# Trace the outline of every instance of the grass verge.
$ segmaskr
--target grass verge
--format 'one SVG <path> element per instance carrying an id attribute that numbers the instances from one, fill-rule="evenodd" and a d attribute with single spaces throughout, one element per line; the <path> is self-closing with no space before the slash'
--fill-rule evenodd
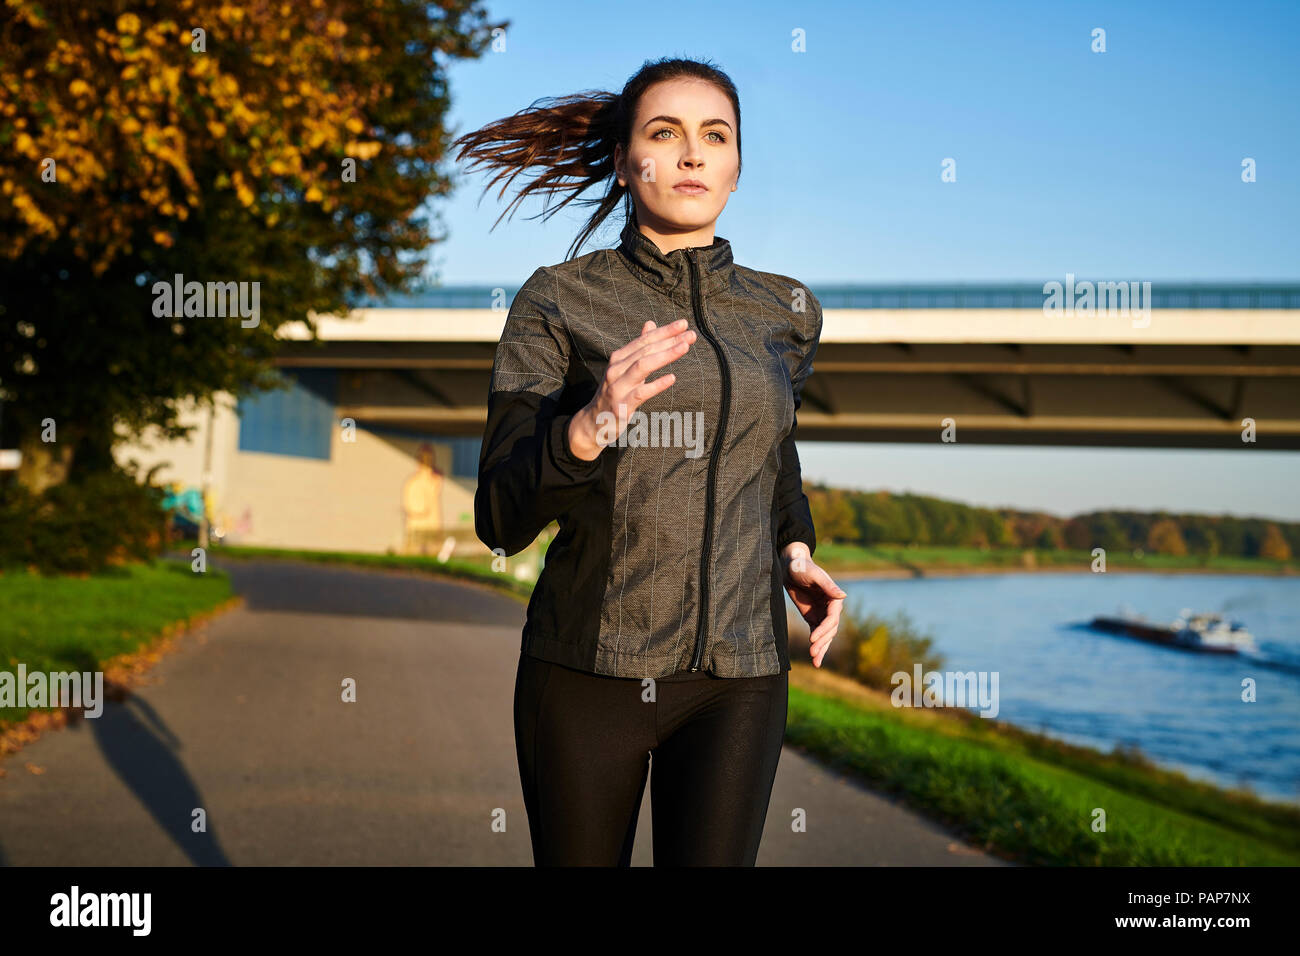
<path id="1" fill-rule="evenodd" d="M 24 664 L 27 673 L 57 671 L 106 671 L 130 669 L 132 658 L 148 652 L 151 646 L 233 600 L 228 576 L 215 570 L 195 575 L 187 563 L 160 560 L 149 564 L 126 564 L 99 574 L 78 576 L 46 576 L 25 572 L 0 574 L 0 669 L 16 674 L 18 664 Z M 54 708 L 0 707 L 0 733 L 26 720 L 36 710 L 51 712 Z"/>
<path id="2" fill-rule="evenodd" d="M 787 741 L 956 830 L 970 843 L 1002 857 L 1031 865 L 1112 866 L 1300 865 L 1300 809 L 1263 801 L 1244 791 L 1226 791 L 1153 766 L 1136 754 L 1109 754 L 1060 742 L 995 721 L 957 718 L 947 711 L 893 707 L 887 693 L 870 690 L 845 677 L 797 663 L 792 673 Z M 1105 812 L 1105 832 L 1092 830 L 1098 809 Z"/>

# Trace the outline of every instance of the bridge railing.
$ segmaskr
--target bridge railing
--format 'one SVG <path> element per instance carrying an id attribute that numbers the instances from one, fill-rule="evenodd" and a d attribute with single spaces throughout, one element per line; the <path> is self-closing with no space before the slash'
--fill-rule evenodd
<path id="1" fill-rule="evenodd" d="M 972 309 L 1041 308 L 1046 297 L 1041 283 L 955 283 L 951 284 L 875 284 L 809 285 L 825 309 Z M 1151 309 L 1300 309 L 1300 284 L 1272 283 L 1209 284 L 1150 282 Z M 417 294 L 394 296 L 381 300 L 357 300 L 355 307 L 384 308 L 435 308 L 460 309 L 491 308 L 496 301 L 508 305 L 519 286 L 503 285 L 499 286 L 445 286 L 428 289 Z"/>

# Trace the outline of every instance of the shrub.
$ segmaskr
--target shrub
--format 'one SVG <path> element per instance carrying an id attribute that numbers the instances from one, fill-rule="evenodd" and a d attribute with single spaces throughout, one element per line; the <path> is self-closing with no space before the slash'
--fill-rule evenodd
<path id="1" fill-rule="evenodd" d="M 162 508 L 163 490 L 152 483 L 152 472 L 140 481 L 133 466 L 78 476 L 35 495 L 14 480 L 0 487 L 0 568 L 35 567 L 43 573 L 93 573 L 128 560 L 146 560 L 162 552 L 167 536 L 166 516 Z"/>
<path id="2" fill-rule="evenodd" d="M 828 654 L 823 663 L 869 687 L 890 691 L 895 689 L 890 677 L 897 672 L 904 671 L 911 675 L 914 663 L 920 662 L 924 671 L 941 670 L 943 665 L 943 656 L 931 652 L 933 637 L 920 635 L 906 612 L 901 610 L 892 620 L 873 614 L 859 614 L 846 604 L 842 610 L 838 631 L 832 646 L 841 645 L 840 652 L 833 658 Z"/>

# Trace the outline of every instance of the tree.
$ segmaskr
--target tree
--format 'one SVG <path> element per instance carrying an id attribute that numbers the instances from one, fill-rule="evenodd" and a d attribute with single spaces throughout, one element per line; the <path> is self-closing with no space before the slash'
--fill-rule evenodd
<path id="1" fill-rule="evenodd" d="M 1034 542 L 1034 547 L 1045 550 L 1059 550 L 1065 547 L 1060 527 L 1056 524 L 1048 524 L 1044 523 Z"/>
<path id="2" fill-rule="evenodd" d="M 849 492 L 819 486 L 807 490 L 811 511 L 813 515 L 819 543 L 850 542 L 859 542 L 861 537 L 857 521 L 857 514 L 850 501 Z"/>
<path id="3" fill-rule="evenodd" d="M 1094 544 L 1094 537 L 1088 521 L 1082 517 L 1077 516 L 1066 520 L 1062 533 L 1062 537 L 1066 546 L 1072 550 L 1081 551 L 1090 551 Z"/>
<path id="4" fill-rule="evenodd" d="M 1014 512 L 1008 512 L 1003 515 L 1002 523 L 1003 531 L 1002 538 L 1006 546 L 1011 547 L 1022 547 L 1022 542 L 1020 537 L 1018 524 Z"/>
<path id="5" fill-rule="evenodd" d="M 857 508 L 858 524 L 864 531 L 862 542 L 867 545 L 884 544 L 905 544 L 911 542 L 912 530 L 899 497 L 881 489 L 869 499 L 859 498 Z"/>
<path id="6" fill-rule="evenodd" d="M 1095 539 L 1091 546 L 1100 546 L 1109 552 L 1118 553 L 1131 550 L 1133 546 L 1123 524 L 1110 512 L 1102 512 L 1095 514 L 1093 522 Z"/>
<path id="7" fill-rule="evenodd" d="M 1177 522 L 1170 518 L 1166 517 L 1158 520 L 1152 525 L 1147 538 L 1146 549 L 1154 553 L 1182 556 L 1187 554 L 1187 548 Z"/>
<path id="8" fill-rule="evenodd" d="M 1260 557 L 1282 561 L 1289 560 L 1292 553 L 1290 547 L 1276 524 L 1270 523 L 1266 528 L 1260 548 Z"/>
<path id="9" fill-rule="evenodd" d="M 75 460 L 77 469 L 108 466 L 116 425 L 131 434 L 152 423 L 173 439 L 188 432 L 176 424 L 181 398 L 269 387 L 276 329 L 289 321 L 342 313 L 357 299 L 410 288 L 424 269 L 422 253 L 433 241 L 422 206 L 451 187 L 439 164 L 449 145 L 444 57 L 477 57 L 491 38 L 476 0 L 384 0 L 363 4 L 308 0 L 241 7 L 218 0 L 162 0 L 120 15 L 101 4 L 55 5 L 9 0 L 0 19 L 0 390 L 5 426 L 24 450 L 26 484 L 50 463 L 57 483 Z M 179 275 L 207 292 L 186 300 L 180 314 L 159 314 L 161 291 Z M 238 283 L 252 314 L 214 314 L 211 283 Z M 40 441 L 52 421 L 56 443 Z"/>

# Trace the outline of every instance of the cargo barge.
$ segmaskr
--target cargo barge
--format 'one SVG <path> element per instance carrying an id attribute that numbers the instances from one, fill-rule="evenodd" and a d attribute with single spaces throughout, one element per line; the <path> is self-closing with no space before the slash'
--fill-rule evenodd
<path id="1" fill-rule="evenodd" d="M 1181 616 L 1168 625 L 1155 624 L 1138 617 L 1119 617 L 1097 616 L 1090 623 L 1091 628 L 1111 633 L 1118 633 L 1151 643 L 1204 653 L 1233 654 L 1256 650 L 1253 636 L 1240 622 L 1228 620 L 1218 613 L 1193 614 L 1185 608 Z"/>

